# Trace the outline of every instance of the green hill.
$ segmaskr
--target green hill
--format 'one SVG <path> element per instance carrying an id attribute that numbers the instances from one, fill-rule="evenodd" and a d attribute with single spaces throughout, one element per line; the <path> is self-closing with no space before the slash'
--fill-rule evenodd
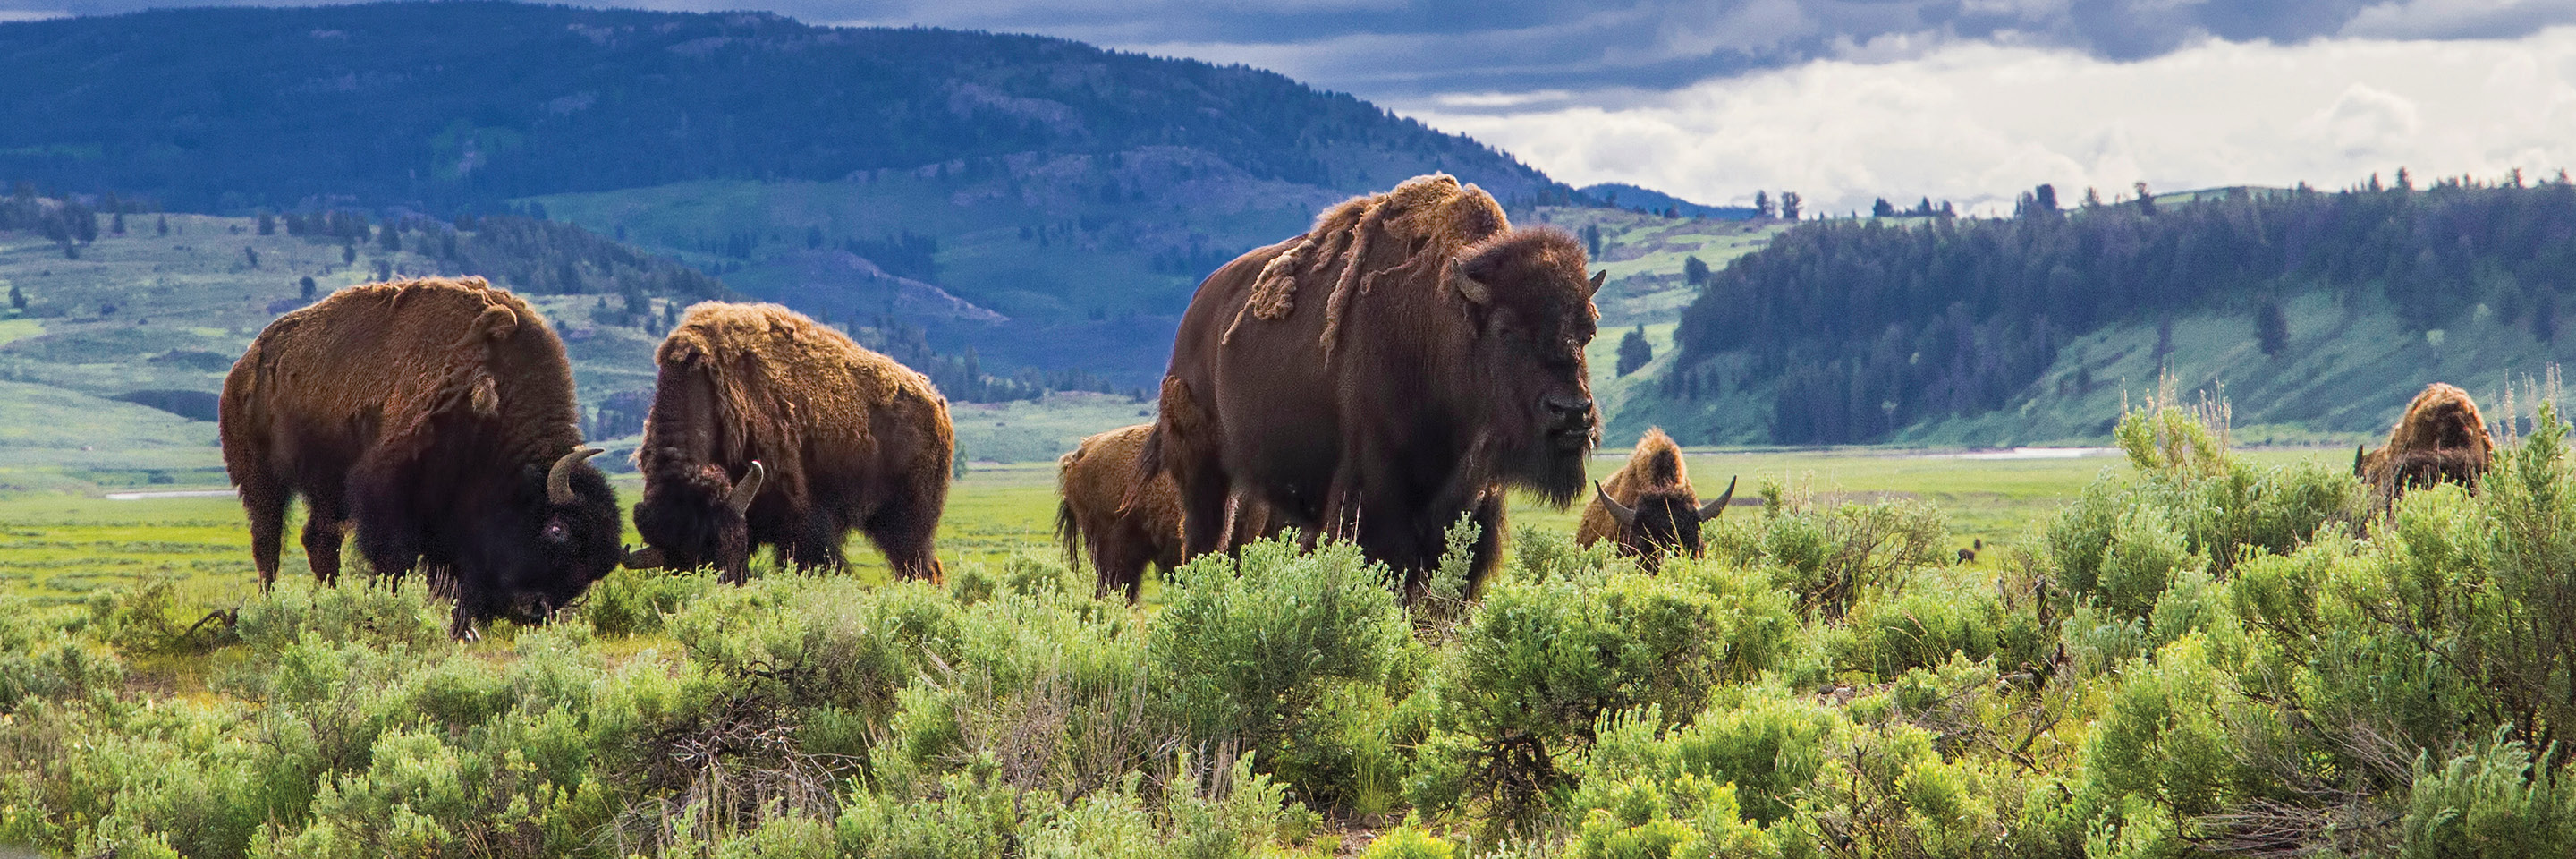
<path id="1" fill-rule="evenodd" d="M 2383 432 L 2407 399 L 2429 382 L 2450 381 L 2491 402 L 2511 383 L 2540 379 L 2571 354 L 2558 311 L 2576 284 L 2576 188 L 2562 181 L 2526 186 L 2518 178 L 2494 185 L 2449 179 L 2428 188 L 2223 189 L 2063 211 L 2037 207 L 2009 219 L 1866 219 L 1804 223 L 1717 272 L 1681 316 L 1676 352 L 1621 418 L 1631 426 L 1652 420 L 1689 442 L 1806 444 L 1863 442 L 2001 444 L 2104 438 L 2124 396 L 2138 402 L 2169 372 L 2184 392 L 2226 397 L 2249 432 L 2271 439 L 2357 438 Z"/>
<path id="2" fill-rule="evenodd" d="M 1120 53 L 1053 38 L 921 29 L 818 27 L 763 13 L 688 14 L 465 2 L 374 4 L 287 9 L 192 9 L 0 24 L 0 99 L 0 178 L 106 207 L 139 197 L 167 209 L 237 215 L 353 208 L 384 216 L 510 212 L 568 221 L 692 263 L 749 294 L 836 319 L 916 326 L 943 353 L 979 352 L 985 366 L 1103 373 L 1111 386 L 1152 387 L 1179 312 L 1198 279 L 1235 254 L 1297 234 L 1321 207 L 1419 174 L 1445 170 L 1521 207 L 1589 199 L 1489 147 L 1266 71 Z"/>

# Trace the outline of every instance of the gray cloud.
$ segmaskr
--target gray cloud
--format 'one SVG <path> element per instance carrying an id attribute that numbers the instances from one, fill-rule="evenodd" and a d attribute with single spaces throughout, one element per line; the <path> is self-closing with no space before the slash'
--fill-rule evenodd
<path id="1" fill-rule="evenodd" d="M 2210 38 L 2292 44 L 2327 36 L 2448 39 L 2513 37 L 2576 19 L 2576 0 L 1621 0 L 1595 4 L 1532 0 L 823 0 L 608 0 L 603 5 L 672 10 L 766 9 L 812 23 L 911 24 L 1049 34 L 1123 48 L 1268 67 L 1319 85 L 1378 99 L 1450 92 L 1628 88 L 1671 91 L 1714 76 L 1788 67 L 1816 59 L 1900 60 L 1963 41 L 2073 49 L 2100 59 L 2127 61 L 2159 56 Z M 0 0 L 0 21 L 55 14 L 106 14 L 172 4 L 170 0 Z M 248 2 L 179 0 L 184 5 L 253 5 Z"/>

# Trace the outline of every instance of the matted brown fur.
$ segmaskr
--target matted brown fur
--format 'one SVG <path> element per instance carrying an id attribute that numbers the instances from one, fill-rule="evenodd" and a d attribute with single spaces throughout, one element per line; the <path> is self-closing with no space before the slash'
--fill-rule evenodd
<path id="1" fill-rule="evenodd" d="M 842 541 L 852 527 L 866 532 L 902 578 L 939 578 L 933 535 L 944 508 L 955 444 L 946 402 L 926 377 L 780 305 L 711 303 L 692 306 L 655 354 L 662 376 L 636 459 L 647 479 L 646 498 L 636 509 L 638 531 L 676 563 L 714 563 L 736 582 L 747 576 L 749 552 L 774 544 L 787 561 L 801 567 L 842 565 Z M 741 519 L 744 540 L 702 540 L 726 493 L 756 460 L 766 475 Z"/>
<path id="2" fill-rule="evenodd" d="M 569 471 L 576 503 L 552 504 L 543 483 L 553 464 L 582 445 L 571 373 L 561 342 L 529 306 L 511 293 L 469 276 L 353 286 L 275 320 L 256 338 L 227 376 L 218 419 L 225 459 L 250 521 L 254 559 L 264 584 L 276 576 L 285 507 L 292 494 L 305 496 L 309 512 L 303 542 L 317 580 L 336 578 L 345 523 L 356 524 L 360 550 L 378 575 L 397 576 L 420 561 L 436 587 L 457 596 L 458 633 L 470 633 L 470 621 L 507 612 L 543 614 L 616 566 L 616 506 L 602 475 L 585 463 Z M 494 514 L 523 510 L 525 529 L 493 525 Z"/>
<path id="3" fill-rule="evenodd" d="M 1307 234 L 1245 254 L 1204 280 L 1181 322 L 1155 428 L 1138 461 L 1140 473 L 1168 472 L 1182 497 L 1186 541 L 1193 553 L 1239 546 L 1223 529 L 1223 508 L 1238 494 L 1265 502 L 1273 517 L 1306 533 L 1353 540 L 1371 557 L 1402 572 L 1408 594 L 1419 594 L 1444 548 L 1443 533 L 1464 515 L 1482 530 L 1469 577 L 1473 586 L 1499 558 L 1505 485 L 1525 486 L 1562 505 L 1583 489 L 1582 455 L 1597 440 L 1598 418 L 1585 381 L 1582 348 L 1598 330 L 1583 244 L 1557 228 L 1513 229 L 1488 194 L 1446 176 L 1430 176 L 1326 210 Z"/>
<path id="4" fill-rule="evenodd" d="M 2381 448 L 2357 456 L 2356 475 L 2383 500 L 2393 498 L 2427 475 L 2436 475 L 2475 487 L 2476 479 L 2488 466 L 2494 446 L 2479 410 L 2465 390 L 2445 383 L 2433 383 L 2412 399 Z M 2441 457 L 2416 456 L 2411 468 L 2399 468 L 2399 463 L 2413 455 L 2437 452 L 2445 452 Z"/>
<path id="5" fill-rule="evenodd" d="M 1695 555 L 1698 549 L 1697 516 L 1701 504 L 1689 479 L 1681 450 L 1660 428 L 1650 428 L 1641 436 L 1627 463 L 1602 483 L 1601 491 L 1642 517 L 1668 516 L 1674 520 L 1671 527 L 1688 529 L 1685 545 L 1664 545 L 1664 541 L 1685 542 L 1673 535 L 1649 535 L 1646 528 L 1625 528 L 1596 494 L 1587 504 L 1578 523 L 1577 542 L 1585 548 L 1605 539 L 1614 541 L 1623 555 L 1641 559 L 1650 571 L 1665 552 L 1680 550 Z M 1677 521 L 1686 513 L 1691 517 L 1687 524 Z"/>
<path id="6" fill-rule="evenodd" d="M 1306 273 L 1337 265 L 1341 268 L 1330 292 L 1319 344 L 1327 361 L 1335 350 L 1342 320 L 1355 293 L 1365 293 L 1381 277 L 1425 270 L 1441 283 L 1449 279 L 1462 250 L 1508 228 L 1508 220 L 1500 205 L 1486 194 L 1443 173 L 1415 177 L 1382 194 L 1355 197 L 1322 212 L 1311 228 L 1263 266 L 1248 299 L 1227 329 L 1224 339 L 1229 342 L 1248 316 L 1264 320 L 1282 319 L 1294 309 L 1299 281 Z M 1373 269 L 1364 263 L 1385 242 L 1401 246 L 1398 263 Z"/>

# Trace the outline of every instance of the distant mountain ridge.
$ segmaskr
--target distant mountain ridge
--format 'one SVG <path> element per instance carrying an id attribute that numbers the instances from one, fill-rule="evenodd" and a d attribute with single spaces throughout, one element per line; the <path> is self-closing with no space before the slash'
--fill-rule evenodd
<path id="1" fill-rule="evenodd" d="M 1662 192 L 1626 183 L 1598 183 L 1578 189 L 1579 193 L 1605 206 L 1662 214 L 1668 211 L 1683 217 L 1699 217 L 1730 220 L 1752 219 L 1761 213 L 1752 207 L 1713 206 L 1696 203 Z"/>
<path id="2" fill-rule="evenodd" d="M 1034 152 L 1104 155 L 1153 145 L 1214 152 L 1253 177 L 1358 192 L 1436 169 L 1460 175 L 1508 198 L 1563 186 L 1470 138 L 1441 133 L 1344 94 L 1319 92 L 1273 72 L 1116 52 L 1056 38 L 925 29 L 820 27 L 765 13 L 688 14 L 475 1 L 282 8 L 196 8 L 0 24 L 0 129 L 0 177 L 71 193 L 148 193 L 173 209 L 239 213 L 254 207 L 289 208 L 313 198 L 450 211 L 535 195 L 651 186 L 704 179 L 839 179 L 862 171 L 909 169 Z"/>

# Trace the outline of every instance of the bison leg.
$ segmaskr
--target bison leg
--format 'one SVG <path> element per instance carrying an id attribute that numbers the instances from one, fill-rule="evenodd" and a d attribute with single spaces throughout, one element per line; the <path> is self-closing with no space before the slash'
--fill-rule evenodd
<path id="1" fill-rule="evenodd" d="M 1140 599 L 1142 576 L 1147 565 L 1156 560 L 1153 540 L 1145 530 L 1132 521 L 1125 521 L 1101 530 L 1108 533 L 1094 538 L 1093 560 L 1098 573 L 1099 590 L 1103 596 L 1115 592 L 1123 593 L 1131 605 Z"/>
<path id="2" fill-rule="evenodd" d="M 251 536 L 251 548 L 263 592 L 272 588 L 280 567 L 280 552 L 289 496 L 286 489 L 262 475 L 238 482 L 238 496 L 245 510 Z"/>
<path id="3" fill-rule="evenodd" d="M 319 493 L 307 494 L 308 520 L 303 530 L 301 541 L 317 583 L 335 586 L 341 567 L 341 549 L 346 536 L 346 523 L 348 512 L 345 501 L 337 492 L 326 495 Z"/>
<path id="4" fill-rule="evenodd" d="M 1467 572 L 1466 595 L 1471 596 L 1481 591 L 1483 584 L 1499 566 L 1505 530 L 1505 493 L 1498 488 L 1485 494 L 1474 509 L 1471 521 L 1481 530 L 1471 553 L 1471 561 Z"/>
<path id="5" fill-rule="evenodd" d="M 862 529 L 887 559 L 897 578 L 938 582 L 941 578 L 941 568 L 936 557 L 935 536 L 939 513 L 938 506 L 925 507 L 917 504 L 888 504 L 862 524 Z"/>

